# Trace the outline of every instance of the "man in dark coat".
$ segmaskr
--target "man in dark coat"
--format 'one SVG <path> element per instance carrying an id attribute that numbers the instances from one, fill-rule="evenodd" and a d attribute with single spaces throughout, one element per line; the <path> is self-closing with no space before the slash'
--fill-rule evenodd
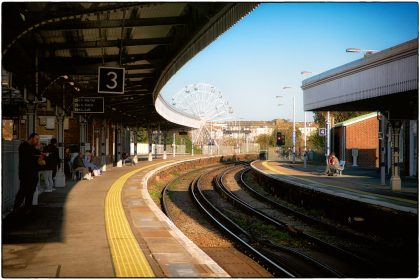
<path id="1" fill-rule="evenodd" d="M 40 156 L 41 152 L 35 148 L 39 143 L 39 135 L 36 133 L 32 133 L 29 137 L 27 141 L 22 142 L 19 147 L 19 171 L 20 187 L 15 199 L 14 208 L 15 211 L 19 210 L 23 202 L 25 211 L 27 211 L 31 208 L 32 204 L 33 196 L 37 185 L 38 179 L 38 171 L 39 169 L 38 160 Z"/>

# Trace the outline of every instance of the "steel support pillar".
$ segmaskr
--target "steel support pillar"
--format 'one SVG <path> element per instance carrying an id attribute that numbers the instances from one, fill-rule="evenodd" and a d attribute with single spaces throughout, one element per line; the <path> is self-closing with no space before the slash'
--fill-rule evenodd
<path id="1" fill-rule="evenodd" d="M 160 129 L 158 129 L 156 133 L 155 144 L 156 142 L 155 147 L 155 159 L 157 159 L 158 147 L 158 146 L 160 143 Z"/>
<path id="2" fill-rule="evenodd" d="M 152 153 L 153 137 L 153 132 L 150 128 L 148 131 L 148 139 L 149 143 L 148 150 L 148 161 L 152 161 L 153 159 Z"/>
<path id="3" fill-rule="evenodd" d="M 107 128 L 108 130 L 107 125 L 105 118 L 102 123 L 102 126 L 100 130 L 101 144 L 100 148 L 101 158 L 101 169 L 104 173 L 106 170 L 106 144 Z"/>
<path id="4" fill-rule="evenodd" d="M 163 140 L 164 138 L 163 143 L 164 141 L 163 146 L 163 159 L 166 160 L 167 158 L 166 146 L 167 136 L 167 131 L 165 131 L 163 135 Z"/>
<path id="5" fill-rule="evenodd" d="M 28 138 L 31 133 L 35 132 L 35 122 L 36 116 L 35 118 L 36 108 L 36 104 L 32 103 L 28 103 L 30 104 L 27 104 L 27 121 L 26 125 L 27 129 L 27 133 L 26 138 Z"/>
<path id="6" fill-rule="evenodd" d="M 382 138 L 380 142 L 381 143 L 380 154 L 380 171 L 381 185 L 386 185 L 386 174 L 385 165 L 386 153 L 385 149 L 386 133 L 386 124 L 385 115 L 381 114 L 380 129 Z"/>
<path id="7" fill-rule="evenodd" d="M 174 131 L 173 136 L 173 145 L 172 143 L 173 149 L 173 157 L 177 156 L 176 155 L 176 134 Z"/>
<path id="8" fill-rule="evenodd" d="M 400 132 L 403 121 L 399 120 L 391 120 L 392 130 L 392 175 L 390 181 L 392 191 L 400 191 L 401 189 L 400 167 L 399 164 L 399 144 Z"/>
<path id="9" fill-rule="evenodd" d="M 138 141 L 138 128 L 136 125 L 136 129 L 133 132 L 133 154 L 134 152 L 133 159 L 133 163 L 136 164 L 138 163 L 137 147 Z"/>
<path id="10" fill-rule="evenodd" d="M 80 143 L 80 152 L 82 152 L 84 154 L 86 150 L 86 133 L 87 123 L 85 119 L 81 116 L 79 114 L 79 119 L 80 135 L 80 139 L 79 137 Z"/>
<path id="11" fill-rule="evenodd" d="M 115 141 L 116 147 L 115 152 L 116 150 L 116 166 L 118 167 L 122 167 L 121 150 L 121 135 L 123 131 L 122 130 L 120 126 L 121 125 L 116 125 Z"/>
<path id="12" fill-rule="evenodd" d="M 55 179 L 55 186 L 58 187 L 64 187 L 66 186 L 64 169 L 64 161 L 63 163 L 64 155 L 64 120 L 65 116 L 63 111 L 63 113 L 57 114 L 57 122 L 58 126 L 57 133 L 57 138 L 58 146 L 60 161 L 61 162 L 60 167 L 57 171 Z"/>

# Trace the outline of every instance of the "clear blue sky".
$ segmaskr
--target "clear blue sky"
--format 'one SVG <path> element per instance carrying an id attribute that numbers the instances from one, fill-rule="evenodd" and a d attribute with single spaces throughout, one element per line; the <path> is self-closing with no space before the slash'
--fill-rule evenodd
<path id="1" fill-rule="evenodd" d="M 296 95 L 296 120 L 303 121 L 303 107 L 302 92 L 300 88 L 301 82 L 305 77 L 299 73 L 304 70 L 318 74 L 362 57 L 362 53 L 346 53 L 344 49 L 352 47 L 356 48 L 382 50 L 418 37 L 418 2 L 394 3 L 323 3 L 263 3 L 191 60 L 179 71 L 173 77 L 162 90 L 161 95 L 169 100 L 181 89 L 188 84 L 204 82 L 211 84 L 221 90 L 233 109 L 235 119 L 243 118 L 247 120 L 272 120 L 276 118 L 292 119 L 292 95 Z M 276 106 L 281 101 L 276 99 L 275 95 L 283 95 L 281 102 L 284 106 Z M 282 86 L 292 86 L 292 89 L 283 90 Z M 308 113 L 307 117 L 312 119 L 312 114 Z"/>

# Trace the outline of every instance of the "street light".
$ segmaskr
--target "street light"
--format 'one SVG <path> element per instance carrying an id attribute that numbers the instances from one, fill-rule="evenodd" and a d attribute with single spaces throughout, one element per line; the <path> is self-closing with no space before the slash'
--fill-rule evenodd
<path id="1" fill-rule="evenodd" d="M 306 112 L 304 109 L 304 168 L 308 167 L 307 166 L 307 123 L 306 116 Z M 309 71 L 303 70 L 302 72 L 301 70 L 301 75 L 309 75 L 313 74 L 313 73 Z"/>
<path id="2" fill-rule="evenodd" d="M 303 70 L 302 72 L 301 70 L 301 75 L 312 75 L 313 73 L 309 71 Z"/>
<path id="3" fill-rule="evenodd" d="M 293 130 L 292 135 L 293 151 L 292 149 L 293 157 L 293 163 L 295 163 L 296 155 L 296 134 L 295 117 L 295 97 L 293 93 Z M 287 89 L 291 89 L 293 87 L 289 86 L 283 86 L 283 90 Z"/>
<path id="4" fill-rule="evenodd" d="M 346 52 L 358 53 L 361 52 L 365 53 L 365 57 L 374 53 L 379 52 L 376 50 L 367 50 L 356 48 L 348 48 L 347 47 Z"/>

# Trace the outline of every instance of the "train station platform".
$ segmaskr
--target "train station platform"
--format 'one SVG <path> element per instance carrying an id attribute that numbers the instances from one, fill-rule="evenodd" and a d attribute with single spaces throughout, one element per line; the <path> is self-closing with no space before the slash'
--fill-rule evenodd
<path id="1" fill-rule="evenodd" d="M 346 168 L 341 176 L 329 176 L 325 175 L 325 166 L 308 165 L 305 169 L 302 163 L 296 163 L 273 161 L 256 161 L 252 163 L 252 167 L 257 170 L 274 179 L 291 183 L 300 187 L 307 188 L 332 195 L 359 201 L 366 203 L 406 212 L 418 214 L 418 183 L 417 179 L 407 178 L 402 178 L 402 191 L 392 191 L 390 187 L 381 185 L 376 171 L 371 169 L 355 168 Z"/>
<path id="2" fill-rule="evenodd" d="M 134 166 L 124 166 L 120 168 L 111 168 L 102 175 L 91 180 L 69 181 L 66 187 L 60 188 L 51 193 L 42 193 L 39 198 L 39 204 L 29 213 L 25 215 L 10 214 L 3 219 L 2 228 L 2 277 L 9 277 L 220 277 L 228 277 L 224 270 L 188 239 L 166 218 L 150 197 L 145 184 L 145 176 L 155 169 L 168 164 L 190 159 L 192 157 L 171 157 L 166 160 L 142 161 Z"/>

